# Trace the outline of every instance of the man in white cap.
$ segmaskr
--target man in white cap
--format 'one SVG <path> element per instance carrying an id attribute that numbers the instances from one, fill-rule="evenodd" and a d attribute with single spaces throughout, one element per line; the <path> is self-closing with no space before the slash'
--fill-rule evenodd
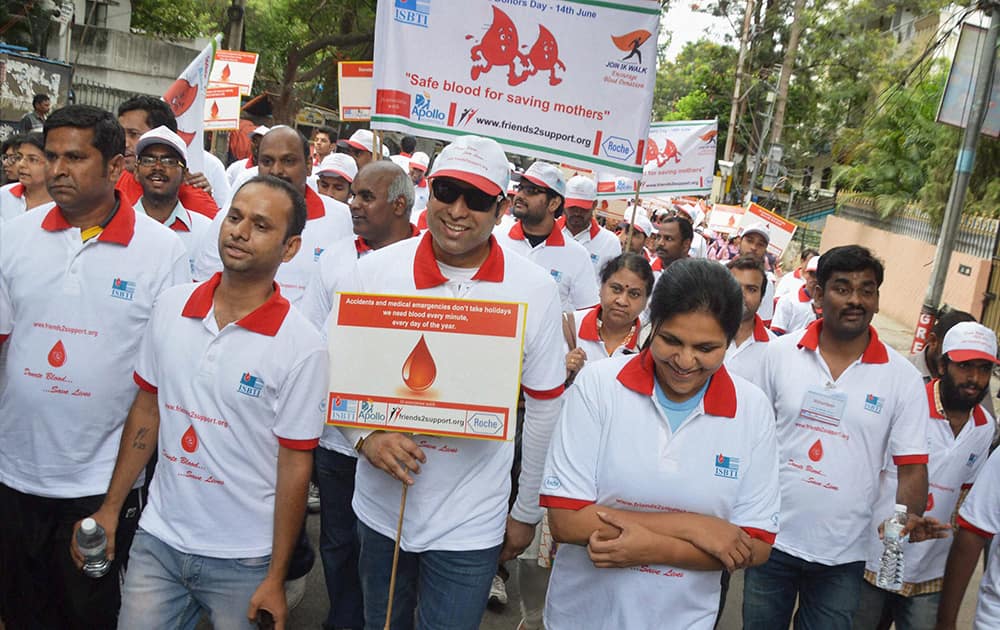
<path id="1" fill-rule="evenodd" d="M 929 418 L 927 429 L 929 456 L 928 469 L 929 491 L 925 516 L 939 521 L 946 532 L 962 493 L 974 483 L 987 459 L 996 424 L 988 408 L 981 403 L 989 394 L 989 383 L 996 360 L 997 345 L 995 332 L 973 321 L 953 326 L 945 336 L 941 354 L 942 377 L 926 384 Z M 854 630 L 873 630 L 894 623 L 903 628 L 934 628 L 936 615 L 942 596 L 942 582 L 946 575 L 946 562 L 952 538 L 936 539 L 918 544 L 904 544 L 903 588 L 896 594 L 875 587 L 883 546 L 877 535 L 878 522 L 869 527 L 869 551 L 860 603 L 854 621 Z M 880 475 L 875 513 L 881 515 L 892 511 L 897 480 L 895 466 L 889 462 Z M 974 533 L 960 530 L 957 536 L 972 535 L 972 542 L 986 542 Z M 997 618 L 990 624 L 983 624 L 978 627 L 995 627 Z M 972 563 L 980 556 L 980 544 Z"/>
<path id="2" fill-rule="evenodd" d="M 316 188 L 320 195 L 324 195 L 342 203 L 347 203 L 351 195 L 351 185 L 358 171 L 357 163 L 348 155 L 341 153 L 332 153 L 324 158 L 322 162 L 313 171 L 316 181 Z"/>
<path id="3" fill-rule="evenodd" d="M 557 220 L 556 224 L 565 237 L 574 239 L 587 249 L 594 267 L 596 278 L 600 277 L 601 270 L 607 261 L 620 255 L 622 250 L 620 241 L 614 234 L 599 225 L 593 215 L 597 205 L 596 184 L 591 178 L 577 174 L 566 183 L 566 195 L 564 203 L 564 215 Z"/>
<path id="4" fill-rule="evenodd" d="M 426 207 L 429 195 L 429 189 L 425 175 L 429 164 L 429 157 L 425 152 L 417 151 L 410 156 L 408 172 L 415 188 L 415 194 L 414 209 L 420 211 Z"/>
<path id="5" fill-rule="evenodd" d="M 567 239 L 556 224 L 556 215 L 562 209 L 566 191 L 565 180 L 561 170 L 553 164 L 536 161 L 523 173 L 513 205 L 513 214 L 519 221 L 506 232 L 498 230 L 497 237 L 502 246 L 528 258 L 550 273 L 558 285 L 564 313 L 591 307 L 599 302 L 599 288 L 587 250 L 575 240 Z"/>
<path id="6" fill-rule="evenodd" d="M 136 146 L 136 178 L 144 192 L 134 206 L 135 210 L 148 215 L 176 232 L 187 249 L 192 275 L 194 251 L 199 240 L 211 224 L 211 220 L 199 213 L 188 211 L 178 199 L 178 192 L 184 181 L 187 160 L 186 145 L 178 135 L 165 126 L 160 126 L 142 135 Z"/>
<path id="7" fill-rule="evenodd" d="M 630 252 L 638 254 L 650 261 L 651 256 L 647 246 L 652 245 L 656 236 L 654 227 L 643 207 L 637 206 L 626 210 L 624 215 L 625 225 L 619 230 L 618 237 L 624 252 Z M 632 223 L 631 237 L 629 237 L 629 223 Z"/>
<path id="8" fill-rule="evenodd" d="M 257 176 L 256 160 L 260 142 L 270 128 L 264 125 L 260 125 L 253 130 L 250 135 L 251 145 L 251 153 L 249 157 L 236 161 L 229 165 L 226 171 L 231 187 L 235 190 L 237 180 L 244 171 L 249 171 L 249 177 Z"/>
<path id="9" fill-rule="evenodd" d="M 770 240 L 770 232 L 764 223 L 752 223 L 742 228 L 739 235 L 738 255 L 751 255 L 759 259 L 767 267 L 766 258 L 767 250 Z M 768 283 L 758 313 L 765 324 L 769 327 L 774 314 L 775 280 L 772 272 L 767 271 Z"/>
<path id="10" fill-rule="evenodd" d="M 372 161 L 373 157 L 374 136 L 372 131 L 367 129 L 357 129 L 345 142 L 346 149 L 348 153 L 356 162 L 358 169 Z"/>
<path id="11" fill-rule="evenodd" d="M 770 327 L 776 335 L 782 335 L 804 329 L 812 322 L 822 315 L 822 311 L 814 302 L 816 278 L 819 256 L 813 256 L 806 265 L 803 274 L 805 282 L 796 292 L 778 298 L 774 307 L 774 312 Z"/>
<path id="12" fill-rule="evenodd" d="M 409 484 L 392 615 L 392 627 L 410 627 L 415 614 L 422 628 L 476 628 L 480 623 L 498 561 L 511 560 L 529 545 L 542 514 L 538 499 L 545 454 L 559 408 L 564 376 L 559 293 L 549 274 L 530 262 L 501 248 L 491 233 L 507 202 L 504 195 L 509 175 L 503 149 L 490 138 L 460 136 L 438 156 L 430 176 L 431 194 L 428 206 L 428 230 L 422 237 L 408 239 L 360 258 L 350 290 L 366 293 L 517 302 L 528 303 L 521 381 L 525 397 L 524 435 L 518 493 L 508 513 L 514 443 L 419 436 L 420 445 L 409 435 L 393 432 L 348 431 L 359 453 L 353 507 L 358 516 L 361 547 L 359 567 L 364 595 L 366 627 L 380 627 L 385 619 L 399 508 L 399 481 Z M 489 363 L 470 357 L 483 380 L 494 378 Z"/>

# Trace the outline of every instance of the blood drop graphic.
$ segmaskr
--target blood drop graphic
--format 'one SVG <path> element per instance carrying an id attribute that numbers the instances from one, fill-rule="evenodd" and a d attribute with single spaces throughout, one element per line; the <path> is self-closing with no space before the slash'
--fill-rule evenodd
<path id="1" fill-rule="evenodd" d="M 926 507 L 925 511 L 929 511 L 933 509 L 934 507 L 934 497 L 933 493 L 929 493 Z"/>
<path id="2" fill-rule="evenodd" d="M 193 453 L 198 447 L 198 438 L 193 426 L 189 426 L 189 427 L 182 436 L 181 441 L 181 445 L 184 450 L 189 453 Z"/>
<path id="3" fill-rule="evenodd" d="M 213 101 L 210 111 L 211 118 L 214 119 L 218 117 L 219 111 L 219 107 L 217 101 Z"/>
<path id="4" fill-rule="evenodd" d="M 436 366 L 427 346 L 423 334 L 420 339 L 404 362 L 402 369 L 402 377 L 404 382 L 411 390 L 419 392 L 428 389 L 434 382 L 436 378 Z"/>
<path id="5" fill-rule="evenodd" d="M 812 461 L 817 462 L 821 460 L 823 456 L 823 448 L 820 440 L 818 439 L 810 448 L 808 452 L 808 456 Z"/>
<path id="6" fill-rule="evenodd" d="M 221 79 L 223 82 L 227 82 L 231 75 L 231 69 L 229 64 L 227 63 L 223 69 L 221 75 Z"/>
<path id="7" fill-rule="evenodd" d="M 52 348 L 48 354 L 48 361 L 50 365 L 57 368 L 63 366 L 66 360 L 66 354 L 64 346 L 60 339 Z"/>

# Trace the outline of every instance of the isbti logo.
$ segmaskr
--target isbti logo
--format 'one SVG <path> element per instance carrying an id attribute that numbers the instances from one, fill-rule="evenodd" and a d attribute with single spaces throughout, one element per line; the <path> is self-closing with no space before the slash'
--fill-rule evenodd
<path id="1" fill-rule="evenodd" d="M 238 389 L 239 393 L 256 398 L 260 396 L 265 382 L 259 377 L 253 375 L 249 372 L 244 372 L 239 382 Z"/>

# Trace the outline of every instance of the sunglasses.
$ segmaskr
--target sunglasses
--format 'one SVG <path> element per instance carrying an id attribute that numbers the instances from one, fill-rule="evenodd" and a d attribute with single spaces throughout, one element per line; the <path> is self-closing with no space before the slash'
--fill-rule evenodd
<path id="1" fill-rule="evenodd" d="M 435 199 L 446 204 L 454 203 L 460 197 L 464 197 L 465 205 L 471 210 L 479 212 L 486 212 L 492 209 L 495 203 L 499 203 L 503 199 L 503 195 L 491 195 L 475 188 L 460 186 L 450 179 L 435 178 L 431 183 L 431 191 Z"/>

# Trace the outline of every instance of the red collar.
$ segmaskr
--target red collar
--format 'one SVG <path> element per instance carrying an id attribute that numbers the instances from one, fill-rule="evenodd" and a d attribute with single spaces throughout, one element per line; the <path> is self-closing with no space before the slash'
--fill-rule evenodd
<path id="1" fill-rule="evenodd" d="M 578 331 L 579 337 L 586 340 L 603 343 L 603 341 L 600 337 L 598 326 L 598 321 L 601 311 L 601 306 L 596 306 L 588 311 L 582 320 Z M 638 334 L 632 334 L 626 341 L 625 347 L 630 350 L 635 350 L 638 339 Z M 634 324 L 636 333 L 641 329 L 641 321 L 637 318 Z"/>
<path id="2" fill-rule="evenodd" d="M 173 231 L 178 232 L 190 232 L 189 228 L 180 218 L 175 218 L 174 222 L 169 226 Z"/>
<path id="3" fill-rule="evenodd" d="M 663 269 L 662 260 L 657 257 L 652 261 L 651 266 L 651 271 L 662 271 Z"/>
<path id="4" fill-rule="evenodd" d="M 552 230 L 549 234 L 545 241 L 545 245 L 557 247 L 566 245 L 561 229 L 558 225 L 554 225 Z M 517 221 L 507 235 L 514 240 L 526 240 L 526 236 L 523 230 L 521 222 Z"/>
<path id="5" fill-rule="evenodd" d="M 366 241 L 362 237 L 358 236 L 355 240 L 355 247 L 358 255 L 364 254 L 373 251 Z M 419 236 L 420 231 L 412 222 L 410 225 L 411 230 L 411 234 L 410 238 Z"/>
<path id="6" fill-rule="evenodd" d="M 801 279 L 802 277 L 802 270 L 798 268 L 796 269 L 795 269 L 793 273 L 793 277 L 796 279 Z"/>
<path id="7" fill-rule="evenodd" d="M 25 188 L 22 183 L 18 182 L 12 186 L 8 189 L 11 195 L 17 198 L 21 198 L 24 194 Z"/>
<path id="8" fill-rule="evenodd" d="M 255 165 L 254 162 L 254 158 L 252 153 L 251 153 L 246 160 L 245 166 L 246 170 L 251 168 Z"/>
<path id="9" fill-rule="evenodd" d="M 940 379 L 935 379 L 925 385 L 928 398 L 928 406 L 931 419 L 947 420 L 946 416 L 939 410 L 937 400 L 936 389 Z M 981 405 L 976 405 L 972 412 L 974 426 L 981 426 L 987 424 L 987 419 L 984 411 Z"/>
<path id="10" fill-rule="evenodd" d="M 268 336 L 275 336 L 279 330 L 290 308 L 290 304 L 281 294 L 278 285 L 274 282 L 272 295 L 261 305 L 245 317 L 235 323 L 240 326 L 252 332 Z M 207 281 L 199 285 L 191 294 L 182 311 L 183 316 L 191 318 L 204 319 L 213 305 L 214 294 L 221 281 L 221 272 L 217 272 Z"/>
<path id="11" fill-rule="evenodd" d="M 760 316 L 755 314 L 754 318 L 753 337 L 756 342 L 768 342 L 770 339 L 766 328 Z"/>
<path id="12" fill-rule="evenodd" d="M 589 235 L 591 239 L 595 238 L 599 234 L 602 229 L 595 219 L 592 218 L 589 230 Z M 566 228 L 566 218 L 565 215 L 556 220 L 556 229 L 561 230 Z"/>
<path id="13" fill-rule="evenodd" d="M 737 407 L 736 391 L 732 380 L 724 366 L 720 366 L 711 378 L 703 400 L 705 414 L 722 417 L 735 418 Z M 647 348 L 627 362 L 620 371 L 617 378 L 626 388 L 646 396 L 653 396 L 655 373 L 652 356 Z"/>
<path id="14" fill-rule="evenodd" d="M 426 232 L 421 240 L 415 252 L 413 270 L 416 289 L 427 289 L 445 284 L 448 280 L 441 272 L 433 252 L 432 237 L 431 232 Z M 501 248 L 491 234 L 489 241 L 489 254 L 472 279 L 474 280 L 498 283 L 504 281 L 504 257 Z"/>
<path id="15" fill-rule="evenodd" d="M 321 198 L 310 186 L 306 185 L 305 198 L 307 209 L 307 220 L 312 220 L 324 217 L 325 215 L 325 206 L 323 201 Z"/>
<path id="16" fill-rule="evenodd" d="M 869 343 L 861 357 L 862 363 L 877 364 L 883 364 L 888 363 L 889 359 L 887 351 L 884 345 L 879 339 L 876 330 L 870 326 L 869 331 L 870 336 Z M 805 332 L 798 343 L 798 347 L 807 349 L 813 351 L 817 350 L 823 322 L 822 318 L 813 322 L 807 327 Z"/>
<path id="17" fill-rule="evenodd" d="M 119 206 L 118 210 L 97 238 L 98 241 L 128 246 L 134 234 L 135 228 L 135 210 L 119 195 Z M 43 220 L 41 226 L 45 231 L 54 232 L 72 228 L 73 226 L 67 222 L 59 206 L 54 206 L 47 214 Z"/>
<path id="18" fill-rule="evenodd" d="M 798 289 L 798 297 L 799 301 L 803 303 L 812 301 L 812 297 L 808 293 L 804 285 Z"/>

